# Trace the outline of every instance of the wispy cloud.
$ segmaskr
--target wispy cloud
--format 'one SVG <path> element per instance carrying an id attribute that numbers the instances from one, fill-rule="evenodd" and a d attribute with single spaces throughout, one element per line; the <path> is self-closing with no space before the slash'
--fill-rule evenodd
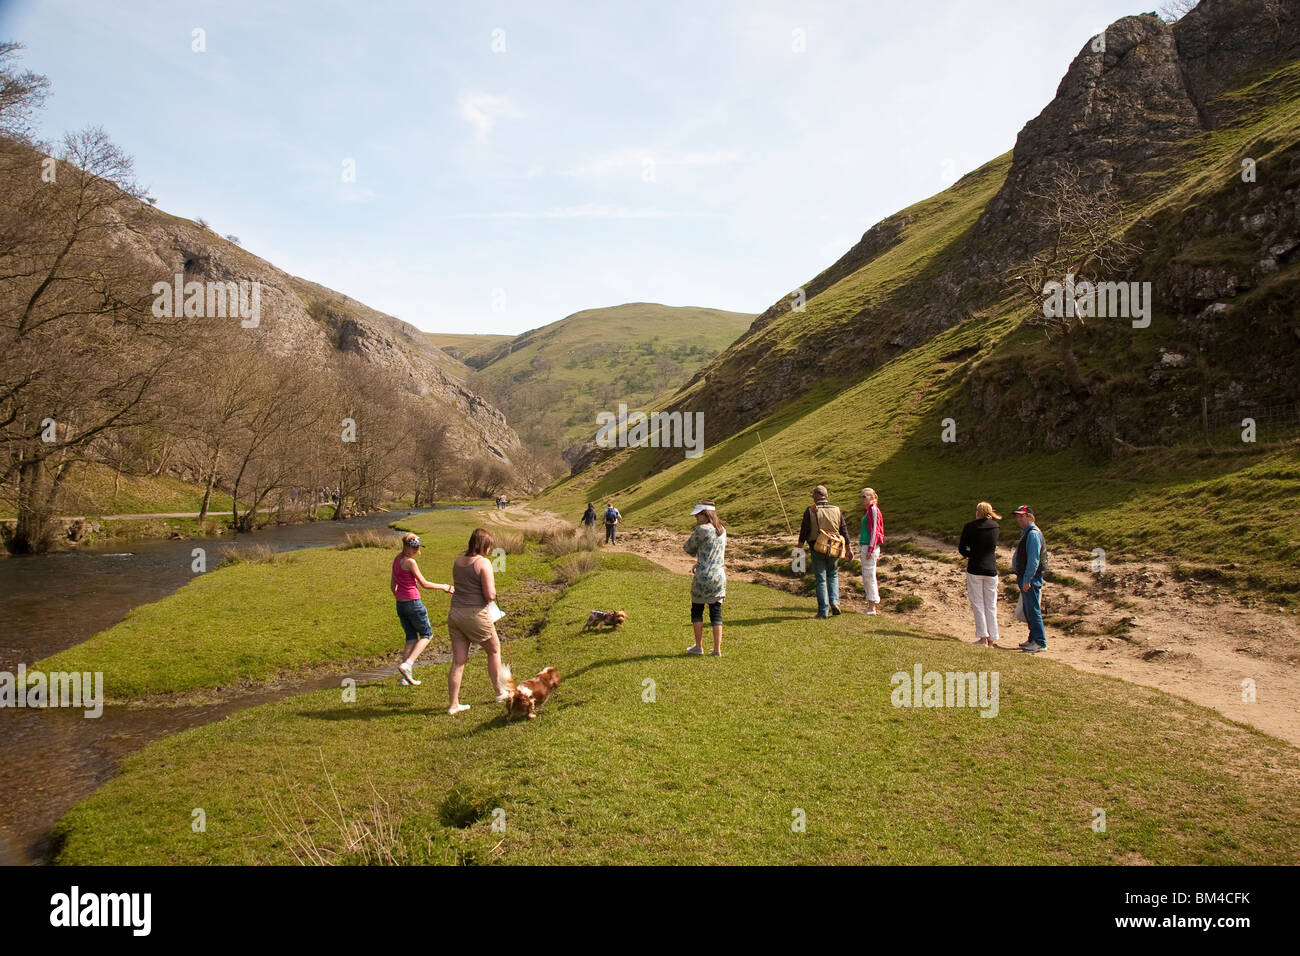
<path id="1" fill-rule="evenodd" d="M 704 167 L 730 165 L 741 161 L 743 157 L 741 151 L 733 149 L 682 152 L 662 151 L 646 147 L 625 147 L 602 155 L 572 170 L 572 175 L 583 177 L 605 176 L 621 171 L 629 167 L 643 168 L 647 166 L 664 167 Z"/>
<path id="2" fill-rule="evenodd" d="M 372 188 L 351 183 L 339 183 L 335 189 L 335 200 L 345 204 L 353 204 L 369 202 L 378 196 L 377 192 Z"/>
<path id="3" fill-rule="evenodd" d="M 649 209 L 631 208 L 619 205 L 594 204 L 590 203 L 535 211 L 525 210 L 512 210 L 453 214 L 448 218 L 475 219 L 661 219 L 697 217 L 709 214 Z"/>
<path id="4" fill-rule="evenodd" d="M 474 127 L 477 139 L 483 139 L 488 135 L 499 118 L 516 118 L 522 115 L 510 99 L 504 96 L 480 92 L 462 92 L 459 97 L 460 117 Z"/>

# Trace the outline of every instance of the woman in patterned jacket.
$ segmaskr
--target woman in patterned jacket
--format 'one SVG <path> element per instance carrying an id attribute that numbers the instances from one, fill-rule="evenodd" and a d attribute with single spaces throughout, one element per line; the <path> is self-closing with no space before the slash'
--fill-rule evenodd
<path id="1" fill-rule="evenodd" d="M 697 521 L 697 525 L 684 547 L 685 552 L 697 558 L 691 588 L 691 618 L 696 642 L 685 653 L 695 655 L 702 655 L 703 615 L 704 607 L 708 604 L 714 647 L 709 656 L 721 656 L 722 628 L 722 610 L 721 603 L 725 596 L 726 581 L 724 562 L 726 532 L 712 501 L 704 501 L 695 506 L 691 514 Z"/>

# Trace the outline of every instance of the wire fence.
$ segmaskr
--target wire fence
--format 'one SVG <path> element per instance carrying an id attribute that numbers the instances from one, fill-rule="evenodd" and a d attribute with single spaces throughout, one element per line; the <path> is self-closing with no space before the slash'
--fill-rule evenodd
<path id="1" fill-rule="evenodd" d="M 1205 439 L 1212 442 L 1224 440 L 1225 436 L 1246 443 L 1269 443 L 1286 441 L 1300 436 L 1300 401 L 1279 401 L 1257 402 L 1241 401 L 1226 409 L 1221 407 L 1211 411 L 1207 400 L 1203 400 L 1200 412 L 1200 429 Z"/>

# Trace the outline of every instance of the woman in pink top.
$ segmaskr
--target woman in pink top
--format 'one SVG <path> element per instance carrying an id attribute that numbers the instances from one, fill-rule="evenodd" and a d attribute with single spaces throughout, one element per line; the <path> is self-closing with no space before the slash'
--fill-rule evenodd
<path id="1" fill-rule="evenodd" d="M 442 590 L 454 595 L 454 586 L 428 582 L 421 573 L 415 559 L 422 546 L 417 534 L 408 532 L 402 537 L 403 550 L 392 562 L 391 588 L 396 599 L 397 614 L 404 630 L 406 639 L 404 658 L 398 666 L 401 682 L 412 686 L 421 684 L 412 675 L 413 663 L 427 646 L 433 634 L 427 611 L 421 599 L 420 588 Z"/>
<path id="2" fill-rule="evenodd" d="M 861 499 L 863 514 L 860 527 L 860 557 L 864 595 L 867 606 L 863 613 L 869 615 L 878 614 L 876 609 L 880 601 L 876 570 L 884 537 L 883 528 L 883 517 L 879 508 L 878 496 L 873 488 L 862 488 Z"/>

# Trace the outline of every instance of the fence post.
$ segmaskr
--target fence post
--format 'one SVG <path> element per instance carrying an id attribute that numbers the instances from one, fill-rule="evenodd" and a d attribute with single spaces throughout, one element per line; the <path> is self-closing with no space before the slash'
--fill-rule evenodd
<path id="1" fill-rule="evenodd" d="M 1202 421 L 1207 446 L 1211 451 L 1215 451 L 1211 441 L 1208 414 L 1208 400 L 1204 395 L 1202 398 Z"/>

